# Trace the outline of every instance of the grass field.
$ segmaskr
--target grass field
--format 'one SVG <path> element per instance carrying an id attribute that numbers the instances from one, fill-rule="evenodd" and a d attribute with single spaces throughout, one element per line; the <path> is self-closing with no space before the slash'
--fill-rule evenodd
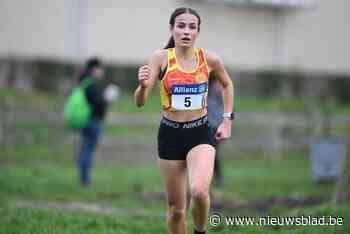
<path id="1" fill-rule="evenodd" d="M 25 149 L 7 150 L 1 154 L 0 187 L 0 233 L 133 233 L 166 233 L 166 226 L 164 220 L 165 202 L 157 162 L 154 156 L 150 155 L 150 160 L 143 161 L 97 160 L 94 166 L 93 174 L 94 182 L 91 188 L 80 188 L 77 178 L 74 162 L 70 152 L 72 146 L 68 146 L 55 149 L 37 146 L 35 151 L 29 147 Z M 303 154 L 296 152 L 288 152 L 281 162 L 275 162 L 267 161 L 258 155 L 243 155 L 230 158 L 226 154 L 224 169 L 226 178 L 225 185 L 221 187 L 214 185 L 212 189 L 213 207 L 212 211 L 218 211 L 225 215 L 232 216 L 293 216 L 298 217 L 302 215 L 323 216 L 335 216 L 344 218 L 344 226 L 246 226 L 226 227 L 220 233 L 349 233 L 350 204 L 335 208 L 331 204 L 331 200 L 334 193 L 334 184 L 325 184 L 317 185 L 312 182 L 310 171 L 310 162 Z M 188 213 L 188 221 L 191 225 L 190 213 Z"/>
<path id="2" fill-rule="evenodd" d="M 127 234 L 150 233 L 167 233 L 164 214 L 166 208 L 162 184 L 159 172 L 157 157 L 148 151 L 144 151 L 145 156 L 139 161 L 132 156 L 145 139 L 154 139 L 157 130 L 151 125 L 126 126 L 108 126 L 105 132 L 106 141 L 117 146 L 107 151 L 101 150 L 95 158 L 93 173 L 93 185 L 86 189 L 79 185 L 73 152 L 71 133 L 63 132 L 58 140 L 44 121 L 30 121 L 18 127 L 36 140 L 30 139 L 24 144 L 20 141 L 13 145 L 1 145 L 0 154 L 0 234 L 70 234 L 83 233 L 94 234 L 123 233 Z M 280 217 L 299 217 L 303 216 L 322 217 L 334 217 L 343 218 L 343 225 L 330 225 L 326 226 L 316 225 L 268 225 L 262 226 L 250 225 L 220 226 L 216 228 L 208 226 L 209 233 L 236 233 L 243 234 L 258 233 L 307 234 L 350 233 L 350 202 L 336 208 L 331 203 L 335 190 L 335 183 L 319 184 L 313 183 L 311 175 L 311 163 L 306 151 L 285 151 L 280 161 L 269 161 L 259 152 L 238 154 L 225 150 L 224 155 L 224 165 L 225 182 L 224 186 L 213 185 L 211 190 L 212 204 L 211 213 L 218 212 L 225 216 Z M 237 100 L 237 107 L 241 110 L 267 111 L 275 109 L 293 111 L 303 110 L 304 106 L 303 102 L 296 100 L 285 101 L 281 100 L 247 98 Z M 51 110 L 59 110 L 64 100 L 53 97 L 48 98 L 43 93 L 29 96 L 25 94 L 18 95 L 10 91 L 0 93 L 0 98 L 10 99 L 16 106 L 29 108 L 38 106 Z M 134 107 L 131 95 L 125 95 L 112 107 L 115 112 L 135 114 L 139 110 Z M 141 111 L 147 113 L 159 113 L 159 100 L 155 95 Z M 119 151 L 118 140 L 123 140 L 130 156 L 129 160 L 118 160 Z M 350 109 L 345 106 L 332 106 L 333 113 L 344 113 Z M 192 228 L 190 210 L 187 214 L 189 234 Z"/>

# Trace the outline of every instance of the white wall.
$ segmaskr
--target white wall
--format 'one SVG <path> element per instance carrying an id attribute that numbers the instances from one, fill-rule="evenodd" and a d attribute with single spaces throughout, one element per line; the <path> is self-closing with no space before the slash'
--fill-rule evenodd
<path id="1" fill-rule="evenodd" d="M 34 0 L 25 2 L 5 0 L 1 2 L 0 13 L 1 21 L 11 22 L 0 27 L 1 33 L 0 54 L 15 54 L 31 56 L 43 56 L 67 58 L 77 58 L 92 55 L 99 55 L 109 60 L 125 63 L 139 63 L 147 61 L 152 51 L 165 45 L 169 37 L 168 23 L 171 12 L 177 7 L 184 5 L 184 1 L 169 0 L 147 1 L 130 0 L 126 1 L 104 0 L 97 1 L 89 0 L 71 0 L 52 1 Z M 191 3 L 188 5 L 186 1 L 185 5 L 194 7 L 201 15 L 203 22 L 198 45 L 217 52 L 223 57 L 227 65 L 231 66 L 254 67 L 272 63 L 272 57 L 274 49 L 274 39 L 275 17 L 273 13 L 269 11 L 228 8 L 224 6 Z"/>
<path id="2" fill-rule="evenodd" d="M 328 1 L 330 0 L 318 0 L 316 9 L 312 11 L 303 11 L 288 15 L 286 22 L 285 47 L 285 56 L 288 64 L 295 67 L 312 71 L 325 72 L 325 73 L 332 72 L 350 74 L 350 32 L 349 28 L 350 16 L 349 12 L 350 6 L 350 1 L 346 0 Z"/>
<path id="3" fill-rule="evenodd" d="M 258 9 L 236 8 L 222 5 L 208 4 L 194 1 L 166 0 L 141 1 L 137 0 L 120 1 L 112 0 L 57 0 L 53 1 L 35 0 L 20 1 L 16 0 L 1 0 L 0 5 L 0 56 L 15 54 L 31 57 L 36 56 L 43 56 L 67 59 L 81 59 L 91 55 L 98 55 L 112 62 L 131 63 L 142 63 L 147 61 L 152 51 L 165 45 L 169 37 L 168 22 L 171 13 L 175 8 L 183 5 L 192 7 L 198 11 L 202 18 L 201 34 L 197 45 L 219 53 L 227 65 L 235 69 L 255 69 L 279 65 L 286 67 L 294 67 L 314 71 L 337 72 L 350 74 L 350 67 L 348 63 L 350 59 L 350 32 L 347 24 L 350 18 L 347 11 L 350 7 L 350 2 L 346 0 L 331 1 L 327 0 L 317 0 L 317 7 L 313 10 L 297 10 L 284 14 L 266 9 Z"/>
<path id="4" fill-rule="evenodd" d="M 170 35 L 168 29 L 169 19 L 170 15 L 175 8 L 182 5 L 179 1 L 167 1 L 163 0 L 148 2 L 150 1 L 143 1 L 131 0 L 123 2 L 122 6 L 117 1 L 109 0 L 103 0 L 101 1 L 91 1 L 88 11 L 89 19 L 88 42 L 89 54 L 97 53 L 102 54 L 112 59 L 125 62 L 142 62 L 147 60 L 152 51 L 165 45 Z M 202 18 L 201 34 L 197 45 L 212 50 L 220 54 L 228 65 L 235 66 L 252 67 L 262 66 L 266 64 L 271 64 L 273 60 L 275 37 L 275 14 L 271 11 L 239 9 L 203 4 L 196 4 L 192 3 L 191 6 L 198 11 Z"/>
<path id="5" fill-rule="evenodd" d="M 63 32 L 63 1 L 50 1 L 40 0 L 30 1 L 8 0 L 0 0 L 0 55 L 19 55 L 31 57 L 40 55 L 49 57 L 62 55 L 63 47 L 64 49 Z"/>
<path id="6" fill-rule="evenodd" d="M 168 39 L 168 16 L 176 5 L 169 1 L 160 0 L 156 1 L 144 1 L 132 0 L 126 1 L 102 0 L 100 1 L 90 1 L 88 7 L 88 36 L 87 42 L 89 55 L 96 54 L 102 55 L 113 60 L 125 63 L 139 63 L 147 60 L 152 51 L 163 46 Z"/>

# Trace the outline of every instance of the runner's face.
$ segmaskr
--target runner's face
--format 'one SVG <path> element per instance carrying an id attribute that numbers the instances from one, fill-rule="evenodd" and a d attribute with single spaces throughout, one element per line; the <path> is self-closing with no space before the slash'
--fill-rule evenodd
<path id="1" fill-rule="evenodd" d="M 175 21 L 174 26 L 170 28 L 172 34 L 175 41 L 175 45 L 177 46 L 184 47 L 193 47 L 196 39 L 199 33 L 198 20 L 198 19 L 195 15 L 188 13 L 184 13 L 179 15 L 175 18 Z"/>

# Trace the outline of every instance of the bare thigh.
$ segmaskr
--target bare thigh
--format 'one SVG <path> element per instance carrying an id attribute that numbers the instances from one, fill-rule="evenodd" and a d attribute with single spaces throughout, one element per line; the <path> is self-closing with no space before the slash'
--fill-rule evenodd
<path id="1" fill-rule="evenodd" d="M 213 173 L 215 154 L 215 149 L 213 146 L 206 144 L 197 145 L 197 146 L 190 150 L 187 156 L 187 164 L 189 176 L 190 189 L 193 191 L 194 187 L 197 192 L 199 188 L 200 192 L 205 192 L 209 191 L 209 189 Z"/>
<path id="2" fill-rule="evenodd" d="M 165 188 L 168 205 L 170 207 L 172 207 L 177 210 L 184 210 L 186 207 L 186 175 L 187 177 L 186 168 L 186 161 L 178 160 L 168 160 L 160 159 L 160 172 Z"/>

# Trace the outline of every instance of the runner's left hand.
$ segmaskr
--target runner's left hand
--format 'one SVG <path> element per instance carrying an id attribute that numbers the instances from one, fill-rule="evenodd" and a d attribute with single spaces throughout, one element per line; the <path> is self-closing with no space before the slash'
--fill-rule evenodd
<path id="1" fill-rule="evenodd" d="M 224 119 L 220 125 L 219 126 L 216 132 L 215 137 L 217 140 L 221 140 L 230 138 L 231 136 L 231 129 L 232 121 L 226 118 L 224 118 Z"/>

